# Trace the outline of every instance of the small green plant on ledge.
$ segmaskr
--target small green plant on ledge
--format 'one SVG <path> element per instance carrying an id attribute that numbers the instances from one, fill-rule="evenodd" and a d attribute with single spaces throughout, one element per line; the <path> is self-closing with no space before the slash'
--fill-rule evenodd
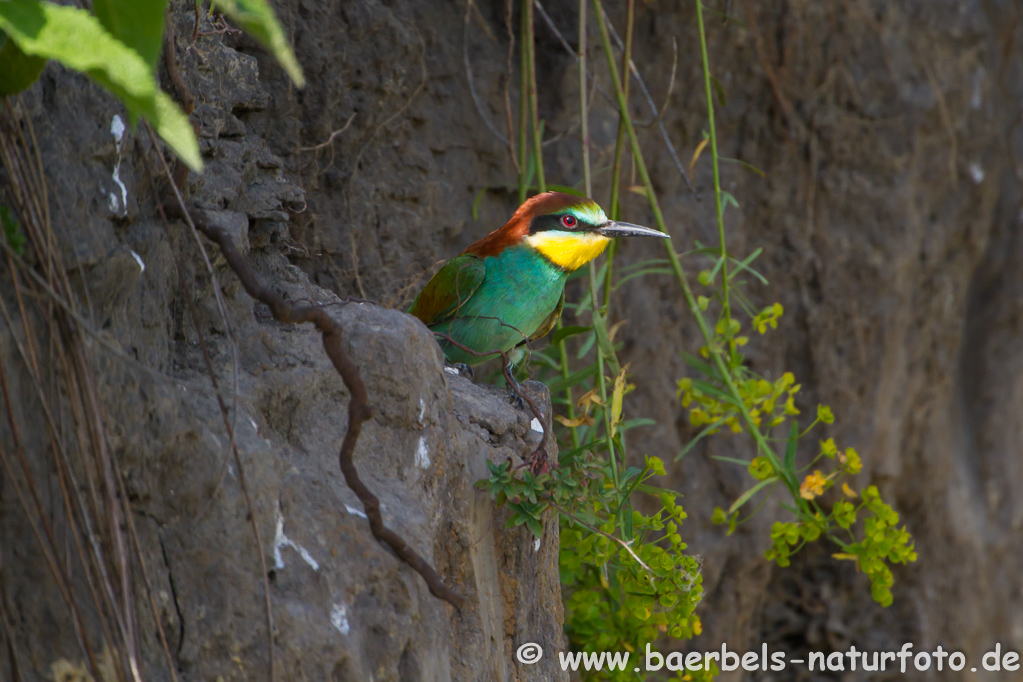
<path id="1" fill-rule="evenodd" d="M 701 2 L 694 0 L 707 106 L 707 130 L 692 157 L 691 170 L 705 152 L 712 164 L 718 243 L 679 254 L 669 240 L 665 257 L 616 268 L 614 246 L 604 262 L 574 276 L 584 280 L 581 300 L 566 302 L 565 311 L 591 324 L 558 327 L 546 352 L 532 350 L 531 365 L 549 385 L 563 430 L 559 467 L 538 477 L 509 463 L 490 464 L 490 478 L 479 483 L 511 511 L 509 525 L 527 525 L 539 537 L 544 513 L 554 510 L 561 518 L 560 567 L 570 648 L 575 651 L 629 651 L 641 656 L 645 645 L 666 636 L 685 641 L 702 632 L 696 609 L 703 591 L 698 558 L 689 555 L 681 534 L 686 516 L 676 493 L 655 485 L 665 471 L 662 459 L 645 455 L 642 467 L 628 465 L 626 433 L 652 420 L 627 417 L 628 367 L 620 364 L 615 336 L 623 322 L 611 324 L 612 293 L 625 282 L 640 277 L 672 275 L 704 341 L 701 347 L 684 356 L 691 374 L 678 380 L 678 397 L 697 433 L 676 457 L 681 458 L 705 437 L 735 437 L 734 450 L 751 452 L 746 458 L 717 458 L 747 468 L 752 484 L 727 509 L 715 508 L 712 519 L 732 532 L 757 512 L 742 515 L 747 506 L 777 491 L 787 497 L 782 506 L 792 519 L 773 523 L 767 558 L 784 567 L 806 545 L 823 539 L 835 546 L 834 559 L 852 561 L 869 578 L 873 599 L 884 607 L 892 603 L 893 565 L 917 560 L 911 537 L 874 485 L 857 493 L 845 479 L 861 471 L 860 457 L 852 447 L 839 448 L 831 438 L 819 438 L 819 451 L 808 463 L 796 463 L 800 446 L 817 427 L 836 421 L 830 407 L 818 405 L 814 421 L 800 428 L 797 378 L 787 371 L 773 381 L 750 370 L 743 353 L 754 330 L 759 338 L 776 327 L 785 310 L 777 303 L 757 310 L 743 292 L 750 282 L 768 283 L 753 267 L 760 248 L 743 258 L 727 252 L 724 222 L 725 209 L 740 203 L 721 187 L 714 115 L 714 95 L 723 100 L 723 87 L 711 74 Z M 583 177 L 579 188 L 556 188 L 591 196 L 587 119 L 586 15 L 591 6 L 610 76 L 620 123 L 611 173 L 610 220 L 619 219 L 622 157 L 628 149 L 637 178 L 628 189 L 646 197 L 658 228 L 668 232 L 628 111 L 628 70 L 618 68 L 601 0 L 580 0 L 579 69 Z M 537 112 L 533 42 L 533 0 L 522 0 L 520 104 L 515 155 L 520 200 L 531 190 L 546 190 L 541 153 L 543 128 Z M 628 671 L 583 672 L 584 679 L 644 679 L 629 666 Z M 697 275 L 698 291 L 693 290 L 682 259 L 710 263 Z M 622 63 L 629 64 L 634 3 L 629 2 Z M 713 670 L 677 671 L 677 680 L 709 679 L 718 673 Z M 824 493 L 835 486 L 842 492 L 838 500 L 826 506 Z M 743 161 L 737 162 L 763 176 L 762 172 Z"/>

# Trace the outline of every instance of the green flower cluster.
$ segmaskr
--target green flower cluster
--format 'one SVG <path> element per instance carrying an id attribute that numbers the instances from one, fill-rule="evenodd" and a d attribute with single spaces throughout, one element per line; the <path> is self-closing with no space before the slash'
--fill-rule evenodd
<path id="1" fill-rule="evenodd" d="M 678 639 L 688 639 L 701 632 L 700 622 L 694 611 L 702 596 L 702 579 L 699 559 L 685 554 L 686 546 L 677 530 L 686 516 L 681 505 L 675 504 L 675 494 L 662 493 L 660 510 L 650 515 L 632 511 L 632 525 L 636 538 L 627 548 L 609 539 L 615 525 L 611 519 L 600 527 L 601 534 L 591 533 L 570 523 L 562 528 L 560 562 L 561 580 L 572 587 L 565 600 L 567 633 L 573 650 L 588 651 L 619 650 L 642 652 L 644 645 L 666 634 Z M 599 679 L 636 679 L 630 671 L 604 674 Z"/>
<path id="2" fill-rule="evenodd" d="M 756 483 L 742 494 L 728 510 L 714 509 L 713 523 L 727 524 L 730 535 L 743 520 L 739 510 L 764 488 L 770 490 L 780 483 L 792 496 L 795 521 L 774 523 L 771 530 L 771 546 L 764 556 L 783 567 L 790 565 L 792 556 L 806 544 L 825 536 L 842 550 L 832 556 L 841 560 L 854 560 L 870 580 L 873 599 L 887 607 L 892 601 L 893 576 L 889 564 L 913 562 L 916 557 L 908 530 L 897 527 L 898 515 L 881 499 L 875 486 L 867 487 L 858 506 L 847 499 L 837 501 L 828 513 L 819 499 L 842 479 L 862 471 L 862 460 L 854 448 L 839 449 L 832 438 L 821 440 L 818 454 L 807 465 L 797 468 L 796 457 L 799 441 L 819 424 L 831 424 L 836 420 L 830 406 L 818 405 L 815 420 L 800 433 L 794 399 L 800 388 L 791 372 L 772 382 L 751 372 L 737 349 L 747 342 L 737 321 L 724 315 L 716 324 L 714 337 L 701 351 L 705 358 L 714 353 L 724 362 L 715 367 L 694 358 L 687 358 L 688 363 L 704 376 L 700 379 L 685 377 L 678 382 L 678 397 L 683 407 L 688 408 L 690 423 L 703 429 L 695 440 L 726 427 L 736 433 L 748 432 L 757 445 L 757 454 L 750 461 L 720 458 L 744 465 Z M 776 326 L 783 309 L 777 303 L 752 316 L 752 325 L 761 333 Z M 790 421 L 784 458 L 775 455 L 769 443 L 771 430 Z M 862 519 L 862 537 L 854 534 L 858 514 L 865 509 L 871 516 Z M 857 493 L 844 482 L 840 487 L 846 498 L 857 498 Z M 827 473 L 816 467 L 827 463 L 833 461 Z M 722 364 L 729 376 L 721 374 Z"/>
<path id="3" fill-rule="evenodd" d="M 794 405 L 794 397 L 801 388 L 791 373 L 787 372 L 774 383 L 752 374 L 735 382 L 741 400 L 753 421 L 759 426 L 767 418 L 769 427 L 780 425 L 787 417 L 798 415 L 799 411 Z M 742 433 L 741 412 L 736 402 L 717 387 L 704 381 L 682 378 L 677 383 L 677 395 L 683 407 L 688 408 L 690 423 L 694 426 L 710 425 L 709 434 L 717 433 L 720 426 L 727 426 L 734 433 Z"/>
<path id="4" fill-rule="evenodd" d="M 890 605 L 894 599 L 891 590 L 894 580 L 888 564 L 902 564 L 915 561 L 917 557 L 911 537 L 905 527 L 898 528 L 899 516 L 890 506 L 882 501 L 877 487 L 872 485 L 863 490 L 861 503 L 857 505 L 845 500 L 836 503 L 832 512 L 836 524 L 847 530 L 856 522 L 859 511 L 865 510 L 873 514 L 864 520 L 862 539 L 845 546 L 842 553 L 834 554 L 835 558 L 856 561 L 858 569 L 863 571 L 870 579 L 873 599 L 884 606 Z"/>
<path id="5" fill-rule="evenodd" d="M 781 567 L 786 567 L 790 565 L 790 556 L 801 548 L 804 543 L 816 541 L 820 537 L 823 523 L 814 523 L 776 522 L 772 525 L 771 534 L 772 546 L 765 554 L 766 559 L 774 561 Z"/>
<path id="6" fill-rule="evenodd" d="M 506 505 L 511 512 L 507 526 L 527 525 L 537 537 L 542 536 L 544 515 L 553 509 L 561 513 L 560 576 L 565 589 L 566 629 L 573 651 L 627 650 L 635 653 L 664 635 L 687 640 L 701 632 L 700 620 L 694 613 L 703 593 L 699 559 L 685 553 L 687 546 L 678 532 L 687 515 L 674 493 L 648 484 L 652 477 L 666 475 L 661 459 L 647 456 L 643 468 L 629 467 L 616 485 L 609 470 L 589 448 L 564 452 L 553 471 L 536 476 L 524 469 L 513 469 L 511 462 L 489 463 L 490 477 L 476 484 L 487 490 L 499 505 Z M 653 495 L 660 503 L 653 513 L 645 514 L 633 509 L 623 490 Z M 595 679 L 636 679 L 632 672 L 604 672 Z"/>

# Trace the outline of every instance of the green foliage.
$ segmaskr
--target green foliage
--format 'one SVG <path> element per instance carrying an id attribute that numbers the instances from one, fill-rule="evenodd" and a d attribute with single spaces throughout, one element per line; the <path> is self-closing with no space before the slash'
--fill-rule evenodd
<path id="1" fill-rule="evenodd" d="M 28 87 L 38 78 L 46 64 L 46 59 L 25 54 L 14 41 L 10 40 L 0 31 L 0 38 L 3 42 L 0 52 L 0 96 L 15 94 Z"/>
<path id="2" fill-rule="evenodd" d="M 162 46 L 167 6 L 167 0 L 92 0 L 93 11 L 96 17 L 112 36 L 138 54 L 148 66 L 150 73 L 155 74 Z"/>
<path id="3" fill-rule="evenodd" d="M 0 224 L 5 241 L 17 255 L 23 255 L 26 238 L 21 229 L 19 224 L 11 215 L 9 209 L 5 206 L 0 206 Z"/>
<path id="4" fill-rule="evenodd" d="M 477 483 L 511 511 L 507 526 L 527 525 L 539 538 L 543 531 L 543 515 L 554 509 L 562 515 L 559 567 L 566 594 L 566 630 L 573 651 L 638 651 L 664 634 L 686 640 L 699 633 L 702 625 L 694 612 L 703 594 L 699 560 L 684 553 L 687 547 L 678 531 L 687 514 L 676 501 L 678 494 L 653 487 L 648 481 L 666 473 L 662 462 L 654 457 L 647 458 L 642 469 L 633 466 L 623 470 L 619 488 L 614 485 L 605 459 L 597 454 L 598 444 L 561 453 L 557 468 L 535 477 L 527 470 L 514 470 L 510 462 L 499 464 L 488 462 L 490 478 Z M 658 502 L 653 513 L 645 514 L 621 504 L 633 492 L 642 492 Z M 631 671 L 624 673 L 604 673 L 603 679 L 636 679 Z M 622 540 L 621 527 L 629 527 L 632 540 Z"/>
<path id="5" fill-rule="evenodd" d="M 797 377 L 788 371 L 771 378 L 753 372 L 744 354 L 754 330 L 759 338 L 777 328 L 785 310 L 779 302 L 757 310 L 744 293 L 749 282 L 768 283 L 753 267 L 761 248 L 741 258 L 727 252 L 724 223 L 725 208 L 741 209 L 736 196 L 722 190 L 718 170 L 719 160 L 733 161 L 763 177 L 764 172 L 741 160 L 719 158 L 714 125 L 714 92 L 722 106 L 727 102 L 723 86 L 710 73 L 701 3 L 695 0 L 709 126 L 693 155 L 693 166 L 707 148 L 712 166 L 719 244 L 679 254 L 666 240 L 667 256 L 616 269 L 613 246 L 604 265 L 589 267 L 589 286 L 579 301 L 566 300 L 564 311 L 581 322 L 562 327 L 551 337 L 554 353 L 532 352 L 532 365 L 551 388 L 563 445 L 557 468 L 538 477 L 506 463 L 492 466 L 490 478 L 480 483 L 512 511 L 509 523 L 541 532 L 543 515 L 553 509 L 561 515 L 560 567 L 566 610 L 565 628 L 573 651 L 640 651 L 645 644 L 667 636 L 685 640 L 700 633 L 700 621 L 694 611 L 702 595 L 699 561 L 688 555 L 679 530 L 685 515 L 673 492 L 652 486 L 651 477 L 665 474 L 662 460 L 646 456 L 642 468 L 628 465 L 626 432 L 652 421 L 630 415 L 628 369 L 617 361 L 616 332 L 625 321 L 613 322 L 610 294 L 627 281 L 646 276 L 673 274 L 704 341 L 695 354 L 682 353 L 691 372 L 678 380 L 678 398 L 697 432 L 675 459 L 689 453 L 703 438 L 731 433 L 737 450 L 750 452 L 745 458 L 717 457 L 745 468 L 753 482 L 727 509 L 715 508 L 711 519 L 731 533 L 754 514 L 746 506 L 775 492 L 787 496 L 790 519 L 773 523 L 768 558 L 784 568 L 804 545 L 824 539 L 838 548 L 834 559 L 853 561 L 870 580 L 872 597 L 885 607 L 892 602 L 892 565 L 916 560 L 911 537 L 873 485 L 858 495 L 844 480 L 862 471 L 860 456 L 851 446 L 841 451 L 832 438 L 824 438 L 806 463 L 808 433 L 835 423 L 833 410 L 818 404 L 813 421 L 801 427 Z M 629 150 L 641 185 L 629 187 L 647 199 L 659 230 L 668 232 L 629 112 L 600 1 L 591 0 L 621 119 L 612 173 L 609 218 L 618 219 L 621 155 Z M 535 176 L 544 190 L 541 158 L 543 122 L 537 120 L 529 59 L 524 56 L 518 142 L 519 196 L 524 198 Z M 695 294 L 681 258 L 709 261 L 695 279 L 703 289 Z M 685 673 L 682 679 L 711 679 L 715 672 Z M 583 185 L 589 186 L 588 156 L 584 147 Z M 586 96 L 581 103 L 582 130 L 586 130 Z M 583 679 L 608 679 L 608 673 L 589 673 Z M 533 41 L 527 26 L 523 26 L 522 43 Z M 826 508 L 833 489 L 842 495 Z M 619 679 L 644 679 L 630 672 Z M 526 139 L 531 128 L 533 157 Z M 523 0 L 524 17 L 532 3 Z"/>
<path id="6" fill-rule="evenodd" d="M 194 133 L 186 116 L 170 98 L 158 88 L 152 71 L 140 54 L 111 35 L 95 17 L 84 10 L 36 0 L 10 0 L 0 3 L 0 27 L 26 54 L 59 61 L 66 66 L 83 73 L 110 91 L 123 102 L 132 116 L 144 115 L 159 134 L 191 168 L 201 170 L 202 163 Z"/>
<path id="7" fill-rule="evenodd" d="M 569 523 L 562 528 L 560 562 L 561 580 L 571 588 L 566 599 L 566 631 L 574 651 L 634 651 L 647 642 L 654 642 L 665 633 L 678 639 L 688 639 L 701 631 L 700 622 L 694 611 L 702 596 L 702 579 L 698 559 L 685 554 L 686 546 L 677 530 L 686 515 L 681 506 L 674 503 L 674 495 L 663 493 L 661 509 L 649 516 L 633 510 L 632 528 L 636 535 L 635 556 L 609 539 Z M 614 531 L 614 522 L 606 521 L 600 530 L 609 535 Z M 631 672 L 610 679 L 635 679 Z"/>
<path id="8" fill-rule="evenodd" d="M 681 405 L 689 410 L 690 424 L 707 427 L 700 436 L 712 434 L 724 425 L 736 433 L 750 432 L 761 453 L 743 465 L 757 483 L 740 496 L 727 512 L 716 509 L 713 521 L 728 525 L 731 533 L 739 522 L 738 510 L 766 485 L 781 481 L 790 494 L 798 521 L 773 524 L 771 535 L 772 544 L 765 557 L 783 567 L 790 565 L 790 557 L 804 546 L 824 536 L 841 549 L 834 557 L 854 561 L 871 581 L 871 594 L 883 606 L 891 604 L 893 578 L 888 563 L 905 563 L 917 559 L 908 531 L 897 526 L 899 516 L 882 501 L 875 486 L 868 486 L 858 507 L 845 500 L 837 501 L 827 514 L 818 502 L 823 492 L 862 469 L 860 457 L 852 447 L 840 452 L 832 437 L 821 441 L 819 454 L 798 471 L 795 464 L 798 442 L 819 424 L 831 424 L 836 420 L 829 406 L 818 404 L 815 421 L 800 433 L 796 420 L 800 414 L 793 400 L 800 387 L 790 372 L 771 382 L 751 371 L 738 349 L 746 343 L 738 334 L 742 326 L 733 318 L 727 318 L 724 305 L 713 336 L 701 350 L 702 356 L 721 355 L 729 380 L 715 367 L 691 358 L 689 363 L 703 379 L 682 378 L 677 384 Z M 764 435 L 790 421 L 785 457 L 779 462 Z M 752 325 L 765 324 L 773 327 L 782 311 L 778 304 L 752 316 Z M 827 476 L 818 468 L 800 478 L 800 472 L 829 459 L 832 463 Z M 870 514 L 863 522 L 860 537 L 853 533 L 858 513 L 865 508 Z M 846 497 L 857 495 L 847 484 L 842 486 Z"/>
<path id="9" fill-rule="evenodd" d="M 0 54 L 0 95 L 10 95 L 25 89 L 38 78 L 47 60 L 56 60 L 68 68 L 81 72 L 116 96 L 125 106 L 133 122 L 140 116 L 146 118 L 163 140 L 194 170 L 201 171 L 202 161 L 194 132 L 185 113 L 156 85 L 156 68 L 162 46 L 167 0 L 93 0 L 94 15 L 83 9 L 59 5 L 45 0 L 6 0 L 0 3 L 0 31 L 6 39 Z M 217 0 L 227 14 L 271 49 L 300 88 L 304 82 L 301 71 L 279 25 L 265 0 Z"/>
<path id="10" fill-rule="evenodd" d="M 300 88 L 305 86 L 304 76 L 281 26 L 277 20 L 271 7 L 266 0 L 211 0 L 221 11 L 271 51 L 294 82 Z"/>

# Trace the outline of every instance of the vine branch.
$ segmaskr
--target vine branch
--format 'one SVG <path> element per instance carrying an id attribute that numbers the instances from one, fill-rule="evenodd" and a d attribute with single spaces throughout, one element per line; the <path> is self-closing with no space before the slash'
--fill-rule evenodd
<path id="1" fill-rule="evenodd" d="M 250 296 L 268 306 L 277 322 L 293 324 L 312 323 L 322 335 L 324 350 L 351 395 L 348 408 L 349 423 L 339 453 L 339 465 L 346 482 L 362 503 L 373 535 L 386 544 L 407 564 L 422 576 L 432 594 L 458 608 L 464 604 L 464 599 L 445 584 L 437 572 L 399 535 L 384 525 L 379 500 L 361 479 L 354 464 L 353 455 L 363 424 L 373 416 L 373 408 L 369 405 L 368 394 L 357 367 L 342 347 L 342 329 L 321 306 L 292 307 L 278 294 L 259 282 L 254 271 L 227 234 L 207 221 L 201 211 L 188 211 L 183 204 L 168 208 L 168 214 L 194 223 L 196 228 L 219 246 L 228 264 Z"/>
<path id="2" fill-rule="evenodd" d="M 352 489 L 361 502 L 374 537 L 388 545 L 401 559 L 421 576 L 434 596 L 460 609 L 465 599 L 446 585 L 435 569 L 399 535 L 384 524 L 378 499 L 361 479 L 354 464 L 353 455 L 364 422 L 372 418 L 374 409 L 369 405 L 368 394 L 358 369 L 341 344 L 343 333 L 340 325 L 331 318 L 323 307 L 316 305 L 293 307 L 274 291 L 260 283 L 254 270 L 225 232 L 208 221 L 202 210 L 189 210 L 179 190 L 181 175 L 187 176 L 187 168 L 181 163 L 172 175 L 162 154 L 158 152 L 166 170 L 175 201 L 163 200 L 163 207 L 169 217 L 183 220 L 200 231 L 219 246 L 227 263 L 250 296 L 268 306 L 277 322 L 293 324 L 312 323 L 322 335 L 324 349 L 351 396 L 348 408 L 349 423 L 339 453 L 339 465 L 348 487 Z M 173 85 L 182 101 L 195 101 L 177 72 L 175 60 L 170 56 L 167 61 Z"/>

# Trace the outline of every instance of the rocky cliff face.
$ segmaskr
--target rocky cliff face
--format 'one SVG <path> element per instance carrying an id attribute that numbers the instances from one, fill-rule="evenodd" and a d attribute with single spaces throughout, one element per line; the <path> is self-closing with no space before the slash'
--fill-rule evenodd
<path id="1" fill-rule="evenodd" d="M 905 642 L 960 648 L 975 661 L 996 642 L 1023 649 L 1021 571 L 1019 427 L 1020 285 L 1020 10 L 1017 2 L 821 3 L 793 0 L 781 3 L 731 2 L 715 6 L 742 22 L 710 22 L 709 54 L 727 100 L 717 108 L 720 153 L 762 168 L 763 178 L 732 163 L 723 166 L 723 183 L 742 206 L 726 215 L 730 249 L 745 255 L 763 246 L 759 267 L 771 285 L 750 290 L 756 306 L 780 301 L 787 310 L 779 330 L 753 342 L 753 367 L 772 376 L 792 370 L 803 385 L 803 407 L 829 403 L 839 420 L 822 435 L 853 446 L 866 458 L 859 484 L 877 483 L 916 536 L 920 562 L 897 572 L 896 603 L 886 611 L 869 602 L 864 578 L 823 551 L 807 553 L 789 569 L 773 568 L 762 559 L 771 522 L 785 513 L 771 504 L 729 539 L 708 522 L 714 505 L 728 506 L 749 484 L 744 472 L 709 455 L 745 456 L 744 445 L 723 437 L 695 450 L 669 472 L 692 518 L 686 541 L 704 556 L 704 637 L 692 646 L 744 648 L 764 642 L 787 651 L 847 649 L 849 642 L 882 650 Z M 503 134 L 506 37 L 504 3 L 473 3 L 470 9 L 410 2 L 295 3 L 284 10 L 293 22 L 296 45 L 317 80 L 335 85 L 315 93 L 289 94 L 267 59 L 262 72 L 275 96 L 261 128 L 302 180 L 312 210 L 294 223 L 295 234 L 313 248 L 300 267 L 337 290 L 398 299 L 420 273 L 503 221 L 514 203 L 508 151 L 483 120 Z M 698 335 L 670 281 L 647 278 L 624 285 L 613 307 L 639 390 L 631 397 L 631 415 L 656 418 L 658 426 L 632 433 L 632 451 L 671 458 L 693 434 L 675 398 L 675 380 L 687 373 L 677 351 L 696 348 Z M 653 3 L 638 9 L 634 58 L 658 103 L 668 89 L 675 38 L 679 47 L 677 82 L 662 122 L 687 162 L 706 124 L 692 3 Z M 548 182 L 574 183 L 582 176 L 576 122 L 575 64 L 539 16 L 537 28 L 541 115 L 562 138 L 545 147 Z M 697 197 L 687 189 L 654 129 L 641 133 L 648 164 L 679 248 L 716 241 L 709 164 L 697 164 Z M 618 118 L 596 92 L 590 132 L 596 168 L 610 163 Z M 574 44 L 575 2 L 543 2 L 553 22 Z M 630 243 L 622 247 L 622 264 L 659 256 L 657 245 Z M 651 220 L 641 196 L 626 196 L 624 216 L 641 224 Z M 356 116 L 328 153 L 294 151 L 323 140 Z M 638 95 L 632 113 L 641 122 L 653 118 Z M 599 84 L 608 84 L 599 52 L 592 53 Z M 295 127 L 270 126 L 273 117 L 293 115 Z M 624 26 L 624 9 L 609 6 L 612 22 Z M 607 198 L 606 177 L 597 174 L 595 194 Z M 474 79 L 479 105 L 468 88 L 466 60 Z M 479 221 L 472 218 L 472 200 L 480 193 Z M 343 61 L 317 58 L 321 53 L 344 54 Z"/>
<path id="2" fill-rule="evenodd" d="M 34 392 L 26 359 L 30 335 L 45 348 L 66 338 L 47 328 L 39 301 L 29 301 L 26 318 L 18 318 L 13 269 L 4 271 L 5 322 L 0 328 L 0 350 L 17 426 L 0 430 L 6 463 L 23 441 L 27 471 L 6 470 L 2 485 L 2 583 L 6 620 L 4 679 L 92 679 L 89 661 L 32 525 L 47 519 L 68 554 L 55 556 L 67 576 L 87 639 L 102 675 L 121 680 L 103 645 L 123 640 L 115 627 L 129 632 L 143 679 L 264 679 L 270 670 L 267 599 L 271 610 L 276 680 L 562 680 L 551 659 L 525 668 L 511 654 L 526 640 L 563 649 L 556 518 L 549 519 L 541 541 L 523 527 L 505 529 L 505 516 L 474 483 L 487 475 L 486 461 L 516 460 L 543 439 L 544 428 L 532 415 L 511 405 L 506 392 L 445 372 L 439 347 L 418 319 L 370 304 L 346 303 L 312 283 L 287 259 L 289 220 L 303 208 L 303 193 L 262 138 L 241 120 L 268 105 L 254 59 L 213 40 L 182 50 L 183 72 L 201 103 L 196 110 L 208 171 L 191 181 L 191 194 L 212 222 L 229 233 L 269 286 L 289 300 L 322 303 L 345 330 L 344 347 L 360 367 L 376 415 L 363 429 L 355 460 L 364 480 L 381 499 L 384 521 L 428 560 L 467 602 L 459 611 L 430 595 L 422 579 L 372 536 L 360 502 L 341 477 L 337 453 L 347 426 L 347 393 L 313 328 L 280 324 L 242 290 L 212 242 L 201 239 L 218 281 L 212 283 L 196 241 L 184 223 L 161 221 L 153 192 L 160 171 L 143 128 L 116 140 L 110 123 L 125 113 L 96 87 L 53 66 L 9 114 L 15 125 L 33 124 L 50 186 L 56 236 L 75 285 L 86 352 L 92 361 L 105 442 L 130 505 L 131 524 L 106 529 L 105 509 L 90 507 L 90 460 L 60 433 L 83 504 L 63 512 L 54 453 L 46 443 L 46 409 L 66 407 L 58 394 Z M 108 570 L 119 541 L 137 554 L 111 610 L 88 597 L 105 582 L 79 565 L 70 530 L 88 519 Z M 527 384 L 534 398 L 551 422 L 549 394 L 541 384 Z M 42 377 L 61 377 L 61 364 L 48 354 L 39 367 Z M 36 484 L 43 513 L 17 496 Z M 223 416 L 205 359 L 209 358 L 228 417 Z"/>
<path id="3" fill-rule="evenodd" d="M 945 646 L 977 659 L 994 644 L 1023 650 L 1020 421 L 1022 405 L 1019 185 L 1021 57 L 1018 3 L 995 0 L 827 3 L 791 0 L 781 3 L 727 3 L 742 24 L 711 24 L 709 52 L 728 101 L 718 112 L 721 153 L 759 166 L 765 178 L 726 164 L 723 182 L 743 208 L 728 213 L 730 246 L 738 254 L 764 247 L 759 267 L 772 284 L 751 292 L 757 305 L 779 300 L 787 310 L 780 329 L 757 343 L 750 359 L 761 373 L 795 372 L 807 403 L 831 404 L 839 420 L 827 433 L 865 455 L 860 484 L 878 483 L 916 537 L 920 562 L 896 573 L 896 604 L 886 611 L 870 602 L 863 577 L 821 552 L 804 554 L 788 569 L 772 568 L 763 558 L 769 523 L 784 512 L 771 503 L 730 538 L 709 522 L 714 505 L 727 506 L 745 488 L 744 474 L 708 457 L 740 453 L 741 443 L 722 438 L 696 449 L 669 472 L 691 516 L 685 540 L 704 557 L 704 634 L 693 647 L 747 649 L 764 641 L 786 651 Z M 516 456 L 533 437 L 528 418 L 496 393 L 443 373 L 438 352 L 423 327 L 399 313 L 368 305 L 332 306 L 379 412 L 360 440 L 356 462 L 385 505 L 385 517 L 472 602 L 460 614 L 428 596 L 421 581 L 372 538 L 335 465 L 348 397 L 311 331 L 279 326 L 241 291 L 210 247 L 227 306 L 222 316 L 195 241 L 181 224 L 163 224 L 152 200 L 158 173 L 146 134 L 131 131 L 119 146 L 109 130 L 119 106 L 85 81 L 53 67 L 8 115 L 32 120 L 46 171 L 53 225 L 83 312 L 110 451 L 123 474 L 148 578 L 132 567 L 138 648 L 153 678 L 169 679 L 155 620 L 166 632 L 169 654 L 183 679 L 259 679 L 267 663 L 262 554 L 273 610 L 278 674 L 284 679 L 556 679 L 551 668 L 516 668 L 511 648 L 522 641 L 559 641 L 554 526 L 536 551 L 528 534 L 507 530 L 472 483 L 484 473 L 484 460 Z M 311 86 L 295 92 L 273 62 L 244 38 L 212 34 L 192 42 L 191 13 L 179 7 L 178 59 L 195 93 L 207 172 L 192 179 L 191 194 L 239 239 L 265 280 L 291 297 L 331 303 L 350 294 L 397 306 L 433 267 L 503 221 L 513 207 L 513 173 L 504 144 L 481 122 L 481 114 L 504 131 L 505 4 L 290 0 L 277 4 Z M 659 424 L 631 434 L 633 450 L 671 459 L 692 434 L 673 392 L 685 370 L 677 351 L 696 348 L 696 333 L 670 283 L 648 278 L 624 285 L 614 306 L 637 387 L 629 409 Z M 82 651 L 20 502 L 17 476 L 6 470 L 1 485 L 4 613 L 23 678 L 81 666 Z M 657 98 L 668 90 L 673 37 L 679 40 L 678 80 L 662 121 L 686 160 L 705 126 L 693 17 L 688 3 L 640 4 L 635 60 Z M 46 509 L 58 508 L 62 495 L 47 423 L 15 338 L 26 343 L 26 323 L 0 319 L 0 349 L 25 452 L 51 453 L 29 461 Z M 574 64 L 542 22 L 537 25 L 541 115 L 561 138 L 546 149 L 548 180 L 572 184 L 580 175 L 578 144 L 573 140 Z M 709 172 L 700 164 L 691 194 L 652 131 L 642 141 L 677 243 L 714 241 Z M 200 330 L 230 411 L 237 363 L 238 410 L 232 421 L 263 547 L 259 551 L 196 329 Z M 609 161 L 618 119 L 597 96 L 591 127 L 596 165 Z M 544 2 L 554 24 L 571 36 L 576 2 Z M 61 513 L 48 512 L 67 558 L 77 554 Z M 625 245 L 623 264 L 659 255 L 652 245 Z M 27 312 L 46 347 L 45 300 Z M 648 223 L 641 198 L 629 196 L 624 215 Z M 2 295 L 11 314 L 19 305 L 5 278 Z M 87 596 L 90 576 L 77 572 L 70 579 Z M 88 611 L 90 625 L 117 619 Z M 467 87 L 467 60 L 480 104 Z M 16 448 L 1 427 L 4 450 Z"/>

